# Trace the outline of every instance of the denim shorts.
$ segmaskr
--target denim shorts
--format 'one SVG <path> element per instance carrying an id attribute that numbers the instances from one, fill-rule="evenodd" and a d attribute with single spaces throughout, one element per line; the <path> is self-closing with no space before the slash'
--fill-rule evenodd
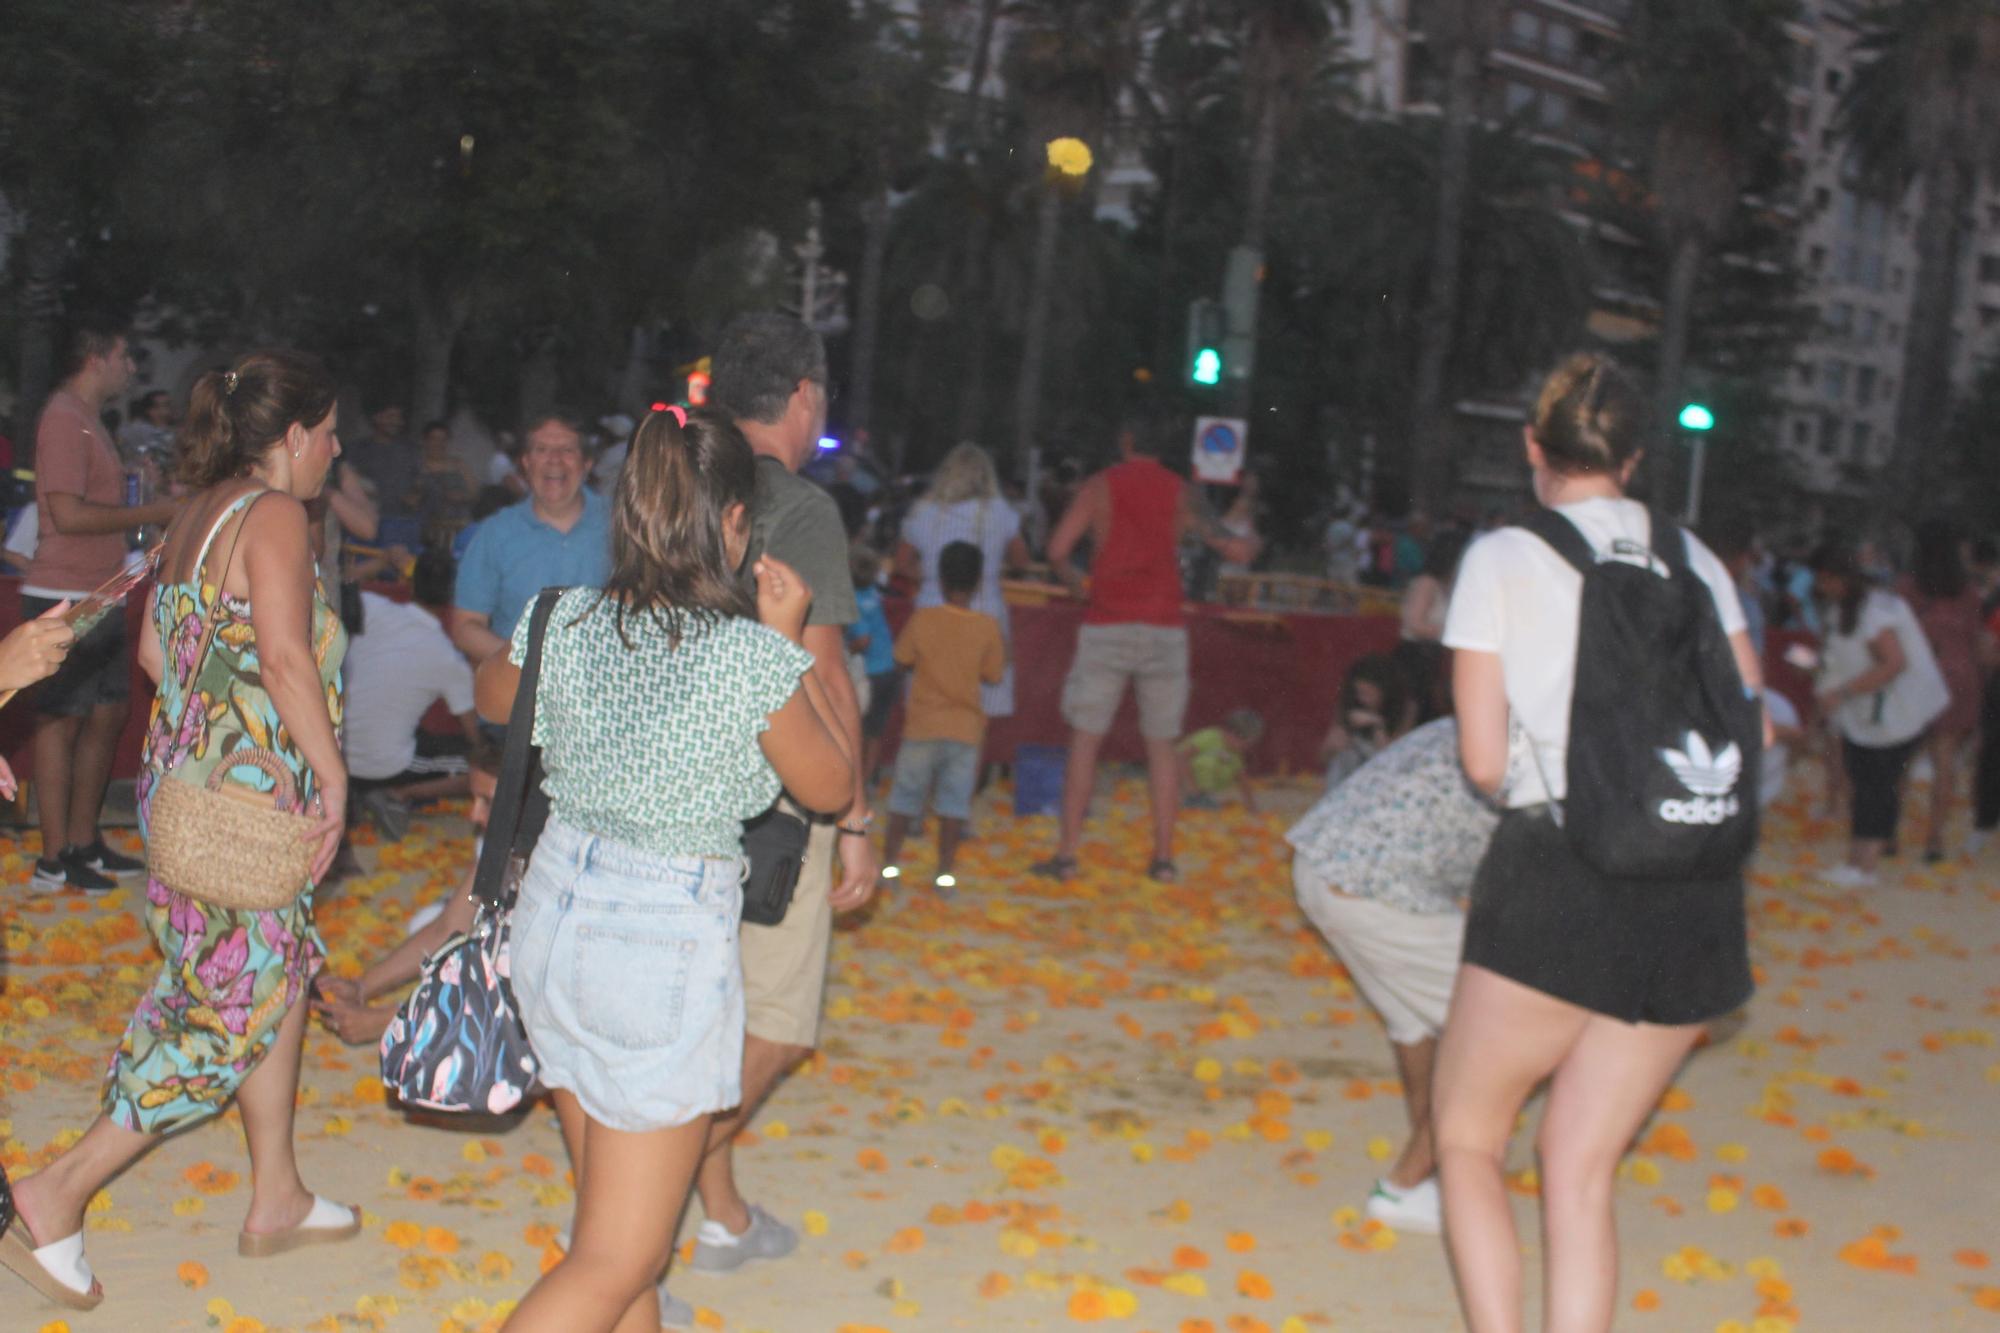
<path id="1" fill-rule="evenodd" d="M 922 820 L 927 798 L 931 809 L 942 819 L 969 819 L 978 773 L 979 746 L 959 741 L 937 739 L 933 740 L 904 740 L 898 749 L 889 804 L 891 814 Z"/>
<path id="2" fill-rule="evenodd" d="M 742 859 L 658 855 L 580 831 L 550 818 L 533 854 L 512 917 L 510 979 L 544 1086 L 569 1090 L 595 1122 L 623 1131 L 641 1132 L 678 1126 L 739 1103 L 745 1015 L 738 935 L 743 867 Z"/>

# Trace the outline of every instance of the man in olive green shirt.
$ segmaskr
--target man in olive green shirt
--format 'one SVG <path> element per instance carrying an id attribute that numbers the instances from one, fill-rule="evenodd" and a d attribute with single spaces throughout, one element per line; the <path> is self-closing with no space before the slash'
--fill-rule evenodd
<path id="1" fill-rule="evenodd" d="M 690 1266 L 700 1271 L 729 1271 L 753 1259 L 782 1257 L 797 1245 L 796 1231 L 744 1200 L 733 1177 L 733 1141 L 774 1086 L 816 1047 L 833 914 L 863 906 L 872 892 L 879 866 L 867 832 L 871 818 L 865 776 L 857 761 L 853 803 L 843 811 L 818 812 L 797 888 L 784 920 L 775 926 L 743 925 L 741 936 L 747 1030 L 741 1078 L 742 1103 L 735 1113 L 712 1120 L 708 1152 L 695 1181 L 705 1213 Z M 738 317 L 724 330 L 713 358 L 712 403 L 734 419 L 757 456 L 757 484 L 746 570 L 766 551 L 797 570 L 814 592 L 803 638 L 850 755 L 861 755 L 860 710 L 846 662 L 843 628 L 858 619 L 844 526 L 832 497 L 795 473 L 814 454 L 825 425 L 828 371 L 819 335 L 794 317 L 769 312 Z M 677 1304 L 662 1291 L 663 1312 Z M 836 853 L 841 877 L 834 881 Z"/>

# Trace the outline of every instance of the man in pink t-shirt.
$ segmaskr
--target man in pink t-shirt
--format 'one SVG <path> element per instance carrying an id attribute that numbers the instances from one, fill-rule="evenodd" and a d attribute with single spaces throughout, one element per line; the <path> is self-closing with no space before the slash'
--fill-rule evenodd
<path id="1" fill-rule="evenodd" d="M 63 600 L 78 600 L 118 573 L 126 557 L 125 533 L 146 524 L 166 524 L 178 508 L 173 500 L 126 508 L 124 471 L 99 415 L 103 402 L 124 390 L 135 371 L 122 326 L 84 321 L 70 337 L 66 378 L 47 400 L 37 426 L 35 458 L 39 540 L 22 585 L 24 618 L 42 615 Z M 58 671 L 35 689 L 34 781 L 44 849 L 31 878 L 35 891 L 51 893 L 70 888 L 98 894 L 116 887 L 114 876 L 142 871 L 144 863 L 107 848 L 97 826 L 115 749 L 129 712 L 130 659 L 123 615 L 113 612 L 77 641 Z"/>

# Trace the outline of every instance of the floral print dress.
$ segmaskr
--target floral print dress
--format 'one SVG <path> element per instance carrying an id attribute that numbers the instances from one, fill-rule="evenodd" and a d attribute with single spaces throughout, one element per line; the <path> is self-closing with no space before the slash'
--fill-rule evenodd
<path id="1" fill-rule="evenodd" d="M 269 1048 L 281 1020 L 302 999 L 324 960 L 309 887 L 289 906 L 275 911 L 226 910 L 178 893 L 149 877 L 146 900 L 148 926 L 165 959 L 152 989 L 141 999 L 111 1062 L 103 1097 L 104 1113 L 126 1129 L 153 1135 L 170 1132 L 220 1111 Z M 263 686 L 249 602 L 200 583 L 206 544 L 188 581 L 156 586 L 151 619 L 163 646 L 163 677 L 154 701 L 135 790 L 141 831 L 147 831 L 153 791 L 171 769 L 183 780 L 205 781 L 218 768 L 226 770 L 225 782 L 269 792 L 275 784 L 260 768 L 229 763 L 234 753 L 262 748 L 278 756 L 294 776 L 303 806 L 314 799 L 314 776 Z M 337 730 L 342 719 L 341 663 L 347 647 L 346 632 L 316 580 L 311 625 L 312 648 L 330 717 Z M 197 663 L 211 597 L 218 626 L 209 653 Z M 243 509 L 260 491 L 236 499 L 225 513 Z"/>

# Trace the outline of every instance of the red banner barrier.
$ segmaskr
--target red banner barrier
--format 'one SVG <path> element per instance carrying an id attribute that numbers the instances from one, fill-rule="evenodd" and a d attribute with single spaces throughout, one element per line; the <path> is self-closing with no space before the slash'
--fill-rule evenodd
<path id="1" fill-rule="evenodd" d="M 1390 617 L 1260 613 L 1197 606 L 1189 614 L 1192 693 L 1186 724 L 1188 731 L 1216 723 L 1237 707 L 1253 708 L 1265 718 L 1265 735 L 1250 757 L 1253 770 L 1265 774 L 1316 771 L 1319 748 L 1332 722 L 1339 688 L 1350 666 L 1365 654 L 1393 650 L 1399 638 L 1399 622 Z M 1005 763 L 1019 743 L 1065 745 L 1069 731 L 1061 718 L 1060 699 L 1082 617 L 1082 604 L 1068 601 L 1011 608 L 1017 711 L 989 728 L 988 755 Z M 1773 631 L 1769 637 L 1766 678 L 1811 717 L 1811 677 L 1782 659 L 1794 643 L 1815 641 L 1806 633 Z M 114 765 L 115 777 L 135 775 L 153 688 L 135 659 L 131 666 L 133 702 Z M 25 699 L 0 713 L 0 750 L 24 780 L 31 772 L 32 711 Z M 1144 759 L 1134 703 L 1128 691 L 1104 749 L 1106 760 L 1134 762 Z M 18 625 L 21 615 L 18 578 L 0 578 L 0 635 Z M 137 644 L 151 588 L 131 598 L 126 609 L 129 642 Z M 885 609 L 898 628 L 909 613 L 909 602 L 894 598 Z M 407 597 L 407 591 L 384 587 L 385 595 Z"/>

